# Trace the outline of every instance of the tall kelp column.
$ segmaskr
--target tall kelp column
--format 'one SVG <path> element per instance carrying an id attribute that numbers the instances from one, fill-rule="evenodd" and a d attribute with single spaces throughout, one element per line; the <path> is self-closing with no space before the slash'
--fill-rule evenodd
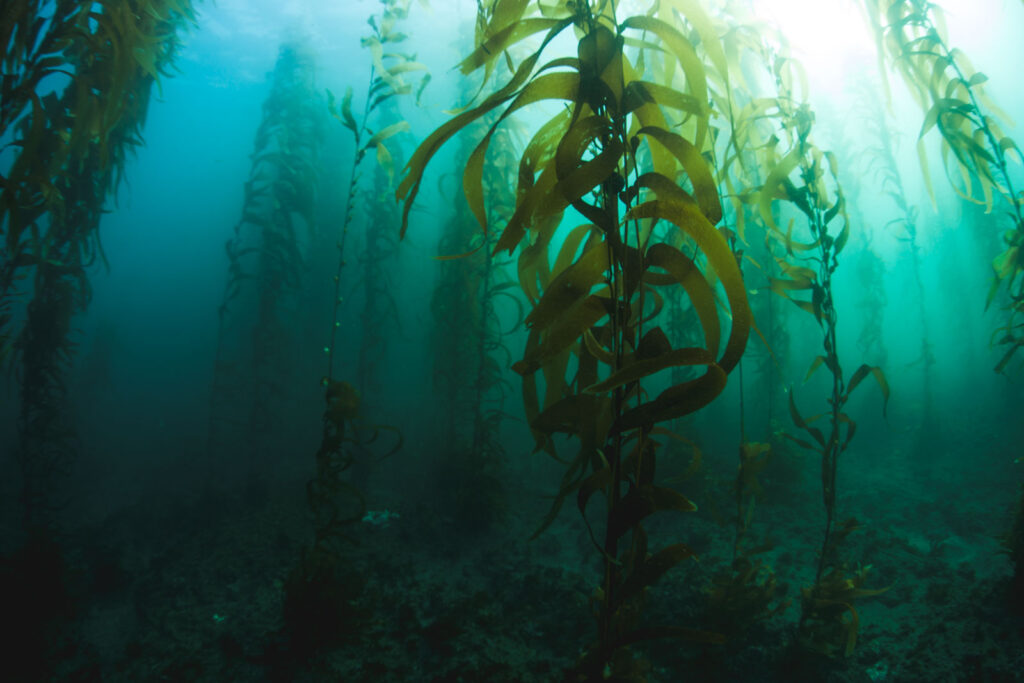
<path id="1" fill-rule="evenodd" d="M 632 653 L 628 645 L 663 635 L 716 641 L 719 637 L 680 625 L 650 626 L 640 622 L 644 594 L 667 570 L 694 555 L 684 543 L 671 543 L 651 553 L 642 521 L 654 512 L 695 510 L 686 496 L 657 484 L 655 460 L 668 431 L 659 424 L 700 409 L 717 397 L 744 350 L 750 326 L 750 312 L 737 264 L 725 238 L 714 228 L 723 216 L 718 191 L 702 152 L 711 145 L 706 75 L 690 39 L 675 26 L 674 6 L 700 29 L 709 26 L 701 10 L 690 2 L 661 3 L 662 10 L 619 20 L 614 4 L 607 1 L 534 3 L 503 0 L 483 4 L 488 21 L 474 52 L 461 64 L 464 74 L 481 69 L 489 77 L 500 62 L 513 66 L 510 81 L 432 133 L 412 156 L 397 195 L 405 201 L 406 222 L 431 157 L 460 130 L 494 110 L 500 113 L 465 163 L 462 182 L 469 205 L 486 233 L 491 228 L 482 181 L 489 145 L 502 123 L 519 110 L 551 99 L 558 104 L 552 117 L 536 128 L 520 159 L 515 212 L 501 231 L 494 250 L 519 250 L 519 282 L 532 307 L 525 321 L 530 331 L 523 358 L 512 367 L 522 376 L 525 411 L 538 448 L 555 456 L 567 440 L 575 446 L 545 528 L 568 496 L 575 496 L 603 565 L 603 575 L 592 597 L 598 624 L 596 641 L 580 660 L 575 673 L 582 679 L 642 680 L 647 664 Z M 685 295 L 697 310 L 704 345 L 674 349 L 659 320 L 665 298 Z M 577 53 L 539 61 L 556 38 L 571 29 L 576 33 Z M 544 34 L 540 48 L 515 65 L 508 49 L 530 35 Z M 699 29 L 697 35 L 724 74 L 728 69 L 714 33 Z M 670 385 L 661 373 L 679 365 L 692 369 L 688 380 Z M 604 502 L 597 529 L 588 513 L 599 493 Z M 562 220 L 570 217 L 578 226 L 562 227 Z"/>
<path id="2" fill-rule="evenodd" d="M 301 355 L 296 321 L 305 283 L 304 272 L 317 226 L 316 211 L 319 180 L 319 149 L 327 116 L 324 102 L 314 87 L 315 61 L 312 52 L 297 40 L 282 44 L 271 79 L 271 90 L 263 104 L 263 116 L 254 140 L 251 170 L 244 187 L 242 214 L 226 244 L 229 271 L 224 294 L 218 310 L 218 335 L 208 435 L 208 457 L 215 462 L 231 457 L 232 446 L 246 449 L 251 494 L 263 488 L 261 471 L 271 464 L 274 452 L 284 452 L 283 428 L 296 378 L 289 376 L 289 358 Z M 238 433 L 231 434 L 231 425 L 239 426 Z"/>
<path id="3" fill-rule="evenodd" d="M 440 273 L 431 298 L 432 326 L 433 384 L 441 410 L 437 438 L 445 446 L 437 459 L 430 486 L 460 530 L 474 535 L 489 532 L 505 516 L 507 500 L 503 473 L 508 455 L 502 435 L 506 400 L 513 387 L 506 374 L 512 355 L 504 340 L 521 327 L 524 310 L 518 295 L 512 260 L 493 253 L 499 231 L 480 234 L 479 225 L 465 202 L 455 202 L 454 211 L 443 226 L 439 246 Z M 488 224 L 503 226 L 515 212 L 514 186 L 519 163 L 517 130 L 506 124 L 494 134 L 481 180 L 488 200 Z M 451 177 L 458 178 L 478 141 L 497 117 L 493 112 L 460 132 Z M 482 6 L 475 25 L 478 33 L 487 29 L 488 19 Z M 475 93 L 473 86 L 464 80 L 460 96 L 470 101 Z M 515 310 L 515 319 L 510 322 L 502 320 L 501 304 Z"/>
<path id="4" fill-rule="evenodd" d="M 409 128 L 407 121 L 386 118 L 398 110 L 383 105 L 396 97 L 412 94 L 417 79 L 420 91 L 426 85 L 425 68 L 400 50 L 407 36 L 398 27 L 408 15 L 410 0 L 381 0 L 379 12 L 369 17 L 370 33 L 361 40 L 371 57 L 362 110 L 358 116 L 353 110 L 354 89 L 349 86 L 340 103 L 328 92 L 328 112 L 351 133 L 354 143 L 342 217 L 330 227 L 336 237 L 337 258 L 331 286 L 330 325 L 323 350 L 327 367 L 320 379 L 325 401 L 320 444 L 315 453 L 315 473 L 307 485 L 307 500 L 313 519 L 313 538 L 289 573 L 284 588 L 283 611 L 291 666 L 339 642 L 359 629 L 359 617 L 353 606 L 362 592 L 365 581 L 347 559 L 351 526 L 361 520 L 366 512 L 365 495 L 348 477 L 355 462 L 386 457 L 401 448 L 402 438 L 394 427 L 370 424 L 364 419 L 361 395 L 353 383 L 340 377 L 356 379 L 355 354 L 345 347 L 353 335 L 343 324 L 342 276 L 347 264 L 350 228 L 357 216 L 356 208 L 362 174 L 368 159 L 374 160 L 386 173 L 392 168 L 392 156 L 385 142 Z M 384 430 L 397 436 L 393 446 L 386 454 L 369 450 Z M 368 222 L 377 219 L 371 213 L 363 218 Z"/>
<path id="5" fill-rule="evenodd" d="M 73 434 L 64 405 L 64 375 L 72 351 L 69 336 L 71 315 L 87 306 L 90 297 L 87 270 L 102 253 L 97 227 L 106 202 L 122 179 L 127 156 L 140 144 L 152 87 L 170 65 L 178 44 L 177 29 L 194 18 L 189 0 L 143 0 L 123 2 L 24 2 L 5 7 L 0 28 L 0 44 L 4 45 L 0 134 L 13 156 L 0 185 L 0 231 L 5 239 L 0 264 L 0 358 L 16 364 L 22 379 L 18 458 L 24 478 L 22 499 L 27 528 L 44 527 L 52 521 L 53 487 L 60 472 L 66 471 L 73 451 Z"/>
<path id="6" fill-rule="evenodd" d="M 1004 248 L 992 261 L 992 281 L 986 305 L 998 302 L 1003 311 L 1003 320 L 993 333 L 991 343 L 1006 349 L 994 370 L 1006 372 L 1024 344 L 1024 192 L 1010 167 L 1011 161 L 1024 161 L 1024 155 L 1016 141 L 1003 133 L 1001 123 L 1009 119 L 986 94 L 984 86 L 989 77 L 975 70 L 964 52 L 949 44 L 941 7 L 923 0 L 864 0 L 867 18 L 877 41 L 882 74 L 889 64 L 898 74 L 925 115 L 918 138 L 918 150 L 925 181 L 934 199 L 926 151 L 927 135 L 936 129 L 941 139 L 941 163 L 954 191 L 964 200 L 984 207 L 987 213 L 999 208 L 992 218 L 993 227 L 998 231 Z M 1020 511 L 1024 509 L 1024 485 L 1015 522 L 1006 543 L 1016 566 L 1011 590 L 1014 596 L 1024 595 L 1024 539 Z M 1014 369 L 1020 372 L 1019 360 Z"/>
<path id="7" fill-rule="evenodd" d="M 98 229 L 102 212 L 121 182 L 128 156 L 140 143 L 153 84 L 167 73 L 178 45 L 177 30 L 194 18 L 191 0 L 109 0 L 80 2 L 5 2 L 0 20 L 3 77 L 0 81 L 0 138 L 4 143 L 0 182 L 0 359 L 13 367 L 21 383 L 17 446 L 13 449 L 21 474 L 21 503 L 26 537 L 25 576 L 60 578 L 59 551 L 54 545 L 60 486 L 75 457 L 75 439 L 66 402 L 66 374 L 72 356 L 71 319 L 90 302 L 88 270 L 102 254 Z M 44 587 L 51 599 L 21 593 L 23 599 L 36 601 L 25 610 L 40 627 L 59 608 L 58 585 Z M 19 631 L 29 641 L 21 655 L 43 657 L 41 633 L 30 626 Z M 30 565 L 48 562 L 48 571 Z"/>

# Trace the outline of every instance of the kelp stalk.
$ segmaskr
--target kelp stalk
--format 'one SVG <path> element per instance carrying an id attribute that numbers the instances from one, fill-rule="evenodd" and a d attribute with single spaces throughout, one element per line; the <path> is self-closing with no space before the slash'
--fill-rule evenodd
<path id="1" fill-rule="evenodd" d="M 720 642 L 722 637 L 684 626 L 643 627 L 638 620 L 645 590 L 671 568 L 694 555 L 684 543 L 674 543 L 650 554 L 642 521 L 653 512 L 694 510 L 695 506 L 682 494 L 654 483 L 656 452 L 667 431 L 658 424 L 696 411 L 717 397 L 744 349 L 751 321 L 744 286 L 729 246 L 714 226 L 722 217 L 718 192 L 701 151 L 709 141 L 704 66 L 691 60 L 692 44 L 675 25 L 672 13 L 632 16 L 619 23 L 612 2 L 576 2 L 545 6 L 542 18 L 530 16 L 525 2 L 499 1 L 487 4 L 486 24 L 478 32 L 478 48 L 461 63 L 464 74 L 483 69 L 486 81 L 503 54 L 514 68 L 511 80 L 430 134 L 411 158 L 397 196 L 405 201 L 403 232 L 429 160 L 456 133 L 494 110 L 501 113 L 466 162 L 462 188 L 483 230 L 491 230 L 481 176 L 488 147 L 502 121 L 520 109 L 549 98 L 568 105 L 536 129 L 521 158 L 515 211 L 498 236 L 496 251 L 519 249 L 519 282 L 532 308 L 525 320 L 529 331 L 525 354 L 513 367 L 523 378 L 524 403 L 537 448 L 555 455 L 555 434 L 568 434 L 580 448 L 568 465 L 554 503 L 538 534 L 552 522 L 566 497 L 574 494 L 584 519 L 594 494 L 603 494 L 603 533 L 590 535 L 605 567 L 594 599 L 598 620 L 598 640 L 577 665 L 574 676 L 642 680 L 643 663 L 634 659 L 627 646 L 650 638 L 670 636 Z M 688 296 L 699 309 L 704 346 L 674 349 L 657 320 L 667 296 Z M 537 69 L 544 50 L 570 26 L 578 32 L 576 56 L 552 59 Z M 704 14 L 693 2 L 675 2 L 695 25 L 717 61 L 725 62 Z M 679 365 L 692 370 L 688 378 L 653 395 L 654 379 L 645 392 L 642 381 Z M 680 78 L 678 89 L 644 79 L 643 57 L 685 66 L 661 71 L 662 79 Z M 538 32 L 544 35 L 540 48 L 515 65 L 506 50 Z M 625 52 L 627 35 L 643 36 L 657 46 L 634 61 Z M 731 315 L 730 332 L 724 341 L 710 271 L 724 293 L 722 305 Z M 587 221 L 554 239 L 568 208 Z M 701 248 L 701 263 L 683 252 L 694 244 Z"/>

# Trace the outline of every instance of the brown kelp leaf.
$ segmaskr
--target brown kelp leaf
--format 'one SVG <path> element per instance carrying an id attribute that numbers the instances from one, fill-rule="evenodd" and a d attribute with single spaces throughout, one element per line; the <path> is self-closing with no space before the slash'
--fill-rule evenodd
<path id="1" fill-rule="evenodd" d="M 775 223 L 771 208 L 772 201 L 779 198 L 788 198 L 788 193 L 779 191 L 780 187 L 785 187 L 784 182 L 792 171 L 798 167 L 802 158 L 798 145 L 774 165 L 758 195 L 758 202 L 762 220 L 769 228 L 777 233 L 782 233 Z"/>
<path id="2" fill-rule="evenodd" d="M 706 74 L 702 63 L 690 42 L 674 27 L 653 17 L 643 16 L 631 16 L 621 23 L 622 29 L 633 29 L 650 32 L 658 36 L 678 60 L 686 76 L 687 84 L 693 97 L 700 103 L 709 102 Z M 706 113 L 699 117 L 700 125 L 706 125 L 706 121 L 710 116 L 710 108 L 705 108 Z M 697 142 L 703 146 L 703 135 L 698 133 Z"/>
<path id="3" fill-rule="evenodd" d="M 721 331 L 713 291 L 702 273 L 694 262 L 679 250 L 664 243 L 655 243 L 649 248 L 646 255 L 649 266 L 663 269 L 679 284 L 685 288 L 691 303 L 698 315 L 707 348 L 712 353 L 716 353 L 720 345 Z"/>
<path id="4" fill-rule="evenodd" d="M 718 278 L 725 292 L 732 321 L 730 334 L 718 363 L 724 373 L 728 373 L 735 367 L 743 353 L 749 333 L 752 319 L 744 283 L 735 258 L 723 236 L 713 227 L 701 213 L 684 203 L 658 199 L 638 205 L 627 213 L 627 220 L 637 218 L 659 218 L 672 222 L 686 232 L 703 252 Z M 717 349 L 709 349 L 714 353 Z"/>
<path id="5" fill-rule="evenodd" d="M 794 394 L 791 388 L 789 392 L 789 405 L 791 418 L 795 425 L 809 434 L 816 440 L 823 449 L 825 446 L 825 439 L 821 431 L 815 427 L 810 426 L 803 418 L 800 414 L 795 403 Z"/>
<path id="6" fill-rule="evenodd" d="M 709 365 L 714 363 L 714 357 L 704 348 L 683 348 L 669 351 L 652 358 L 627 363 L 604 380 L 586 387 L 583 391 L 587 393 L 603 393 L 628 383 L 636 381 L 662 370 L 673 367 L 700 365 Z"/>
<path id="7" fill-rule="evenodd" d="M 482 66 L 486 66 L 485 77 L 485 83 L 494 67 L 494 61 L 506 50 L 517 43 L 532 35 L 558 27 L 564 28 L 565 19 L 558 19 L 538 18 L 534 17 L 516 21 L 493 33 L 457 66 L 465 76 Z"/>
<path id="8" fill-rule="evenodd" d="M 701 409 L 717 397 L 726 386 L 727 373 L 717 364 L 710 364 L 706 374 L 696 379 L 672 386 L 662 392 L 654 399 L 626 411 L 614 427 L 619 431 L 655 425 L 660 422 L 684 416 Z"/>
<path id="9" fill-rule="evenodd" d="M 567 468 L 563 475 L 560 487 L 547 514 L 536 531 L 530 536 L 530 540 L 535 539 L 547 529 L 557 517 L 565 498 L 577 490 L 587 476 L 587 469 L 590 462 L 591 454 L 584 449 L 580 449 L 577 455 Z"/>
<path id="10" fill-rule="evenodd" d="M 886 414 L 890 391 L 889 386 L 883 371 L 880 367 L 862 364 L 851 377 L 846 390 L 846 399 L 848 399 L 853 390 L 870 374 L 875 378 L 883 394 L 883 415 Z"/>
<path id="11" fill-rule="evenodd" d="M 640 593 L 645 588 L 655 583 L 667 572 L 685 560 L 697 557 L 696 553 L 684 544 L 678 543 L 667 546 L 644 560 L 625 580 L 622 585 L 616 593 L 616 600 L 615 609 L 626 601 Z"/>
<path id="12" fill-rule="evenodd" d="M 512 366 L 520 375 L 535 372 L 548 360 L 556 356 L 581 338 L 585 330 L 594 326 L 602 318 L 607 316 L 606 307 L 599 296 L 589 295 L 561 312 L 557 319 L 548 325 L 546 332 L 542 335 L 543 339 L 536 347 L 527 350 L 523 359 Z"/>
<path id="13" fill-rule="evenodd" d="M 804 383 L 806 383 L 819 367 L 824 363 L 834 375 L 839 375 L 841 372 L 834 357 L 827 357 L 819 354 L 812 362 L 804 379 Z"/>
<path id="14" fill-rule="evenodd" d="M 406 166 L 407 173 L 396 191 L 396 198 L 404 202 L 402 225 L 399 235 L 403 237 L 408 227 L 408 217 L 422 181 L 426 166 L 440 148 L 460 130 L 520 94 L 520 87 L 529 80 L 544 48 L 562 30 L 557 26 L 547 34 L 540 48 L 521 63 L 517 71 L 506 85 L 486 98 L 480 105 L 470 110 L 459 114 L 438 128 L 422 142 L 410 158 Z"/>
<path id="15" fill-rule="evenodd" d="M 692 184 L 696 200 L 702 212 L 712 225 L 717 224 L 723 216 L 716 183 L 706 162 L 695 145 L 676 133 L 654 127 L 643 127 L 636 134 L 653 138 L 665 147 L 676 157 Z"/>
<path id="16" fill-rule="evenodd" d="M 594 287 L 605 282 L 605 274 L 609 267 L 609 251 L 604 245 L 597 245 L 587 250 L 573 263 L 563 271 L 557 274 L 546 288 L 540 299 L 526 318 L 525 322 L 528 327 L 543 330 L 558 319 L 567 309 L 591 293 Z"/>
<path id="17" fill-rule="evenodd" d="M 697 506 L 685 496 L 672 489 L 651 485 L 632 486 L 630 491 L 620 499 L 618 504 L 609 517 L 609 534 L 614 538 L 619 538 L 647 517 L 657 512 L 668 511 L 692 512 L 697 510 Z"/>

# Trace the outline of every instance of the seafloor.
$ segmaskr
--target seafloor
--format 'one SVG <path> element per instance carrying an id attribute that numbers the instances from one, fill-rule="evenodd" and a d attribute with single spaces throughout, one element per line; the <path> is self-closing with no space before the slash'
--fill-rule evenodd
<path id="1" fill-rule="evenodd" d="M 508 505 L 501 523 L 485 534 L 472 533 L 425 489 L 416 498 L 377 490 L 371 504 L 400 514 L 386 523 L 354 527 L 342 599 L 348 606 L 337 643 L 316 652 L 299 652 L 285 635 L 282 604 L 287 575 L 311 535 L 302 482 L 280 484 L 259 500 L 232 495 L 196 496 L 166 483 L 136 504 L 71 533 L 68 543 L 77 608 L 55 651 L 55 681 L 559 681 L 595 633 L 589 600 L 598 576 L 594 552 L 572 502 L 544 536 L 527 540 L 544 511 L 545 480 L 518 483 L 506 499 L 535 500 L 533 505 Z M 650 681 L 1024 681 L 1024 620 L 1012 615 L 1005 588 L 1012 568 L 999 543 L 1014 501 L 1012 460 L 1005 473 L 958 471 L 954 476 L 890 444 L 873 454 L 867 441 L 847 456 L 846 469 L 863 465 L 839 505 L 857 515 L 861 529 L 849 537 L 846 554 L 872 565 L 869 586 L 889 590 L 857 603 L 860 625 L 856 649 L 849 657 L 820 657 L 794 645 L 800 586 L 810 581 L 821 524 L 820 498 L 814 489 L 815 469 L 795 455 L 779 455 L 763 475 L 764 494 L 756 512 L 755 533 L 772 539 L 775 548 L 764 556 L 779 579 L 780 604 L 792 603 L 721 646 L 674 642 L 652 642 L 642 654 L 651 661 Z M 645 619 L 700 628 L 709 623 L 707 592 L 711 577 L 728 566 L 733 528 L 714 499 L 729 501 L 729 479 L 705 473 L 679 485 L 701 503 L 701 510 L 681 518 L 652 519 L 648 529 L 652 542 L 683 539 L 701 558 L 668 573 L 650 592 Z M 937 462 L 980 445 L 975 437 L 948 440 L 948 453 L 931 455 Z"/>

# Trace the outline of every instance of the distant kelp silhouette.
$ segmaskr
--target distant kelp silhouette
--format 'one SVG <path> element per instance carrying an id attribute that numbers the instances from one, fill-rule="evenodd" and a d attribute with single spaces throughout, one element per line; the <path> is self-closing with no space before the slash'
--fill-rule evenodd
<path id="1" fill-rule="evenodd" d="M 511 260 L 504 260 L 493 252 L 499 231 L 480 234 L 479 225 L 465 202 L 456 202 L 454 214 L 446 221 L 438 247 L 440 272 L 431 298 L 433 370 L 433 383 L 441 400 L 442 420 L 438 435 L 445 446 L 434 468 L 433 488 L 460 530 L 475 534 L 491 531 L 506 511 L 507 484 L 503 471 L 509 453 L 502 437 L 502 424 L 507 416 L 505 402 L 512 387 L 506 375 L 512 355 L 504 340 L 521 327 L 526 305 L 510 270 Z M 489 221 L 497 226 L 506 223 L 515 210 L 514 182 L 519 162 L 517 129 L 507 126 L 496 131 L 483 172 L 484 193 L 489 199 Z M 474 123 L 459 134 L 459 148 L 455 154 L 454 175 L 460 174 L 476 143 L 493 122 L 493 114 Z M 503 322 L 498 308 L 503 305 L 514 311 L 513 323 Z M 467 82 L 462 93 L 468 100 L 473 95 Z"/>
<path id="2" fill-rule="evenodd" d="M 323 138 L 326 115 L 323 101 L 314 88 L 315 59 L 310 49 L 297 39 L 281 44 L 254 142 L 250 172 L 244 187 L 242 213 L 225 246 L 228 258 L 228 275 L 218 314 L 218 331 L 208 429 L 208 459 L 223 459 L 240 450 L 247 454 L 250 484 L 255 484 L 260 464 L 269 462 L 273 448 L 272 436 L 280 431 L 283 408 L 290 404 L 288 387 L 294 383 L 288 373 L 288 358 L 297 352 L 296 313 L 307 284 L 303 275 L 317 227 L 316 207 L 319 185 L 319 149 Z"/>
<path id="3" fill-rule="evenodd" d="M 925 114 L 918 140 L 918 150 L 925 181 L 934 203 L 934 193 L 927 163 L 925 136 L 935 128 L 942 137 L 941 153 L 943 166 L 954 190 L 964 199 L 992 210 L 997 202 L 1007 205 L 1011 226 L 1001 234 L 1007 248 L 993 260 L 994 279 L 987 302 L 990 306 L 1003 284 L 1009 297 L 1006 322 L 993 333 L 992 342 L 1007 349 L 995 369 L 999 372 L 1005 369 L 1024 342 L 1024 261 L 1021 250 L 1024 239 L 1024 214 L 1021 194 L 1016 190 L 1008 165 L 1010 158 L 1024 159 L 1018 144 L 1001 130 L 1001 124 L 1008 119 L 984 93 L 985 74 L 975 71 L 964 53 L 948 44 L 942 7 L 923 0 L 865 0 L 870 25 L 876 36 L 880 61 L 887 61 L 894 67 Z"/>
<path id="4" fill-rule="evenodd" d="M 104 259 L 99 232 L 100 218 L 121 183 L 129 155 L 140 146 L 153 85 L 169 72 L 178 44 L 178 31 L 194 19 L 191 0 L 120 0 L 52 3 L 29 0 L 5 4 L 0 14 L 2 78 L 0 82 L 0 137 L 11 160 L 0 180 L 0 364 L 10 366 L 21 385 L 16 444 L 11 449 L 21 474 L 22 546 L 12 562 L 19 604 L 12 607 L 12 623 L 19 624 L 13 651 L 18 659 L 5 663 L 5 669 L 40 681 L 52 675 L 55 624 L 67 617 L 71 598 L 64 585 L 67 571 L 57 515 L 67 499 L 63 488 L 79 450 L 67 395 L 67 375 L 75 349 L 71 336 L 73 316 L 86 308 L 91 297 L 87 268 Z"/>
<path id="5" fill-rule="evenodd" d="M 69 2 L 54 8 L 47 3 L 31 1 L 6 7 L 0 20 L 4 74 L 0 104 L 0 133 L 15 155 L 0 184 L 0 233 L 4 238 L 0 269 L 0 361 L 12 361 L 18 368 L 22 383 L 18 455 L 23 477 L 22 501 L 27 528 L 46 527 L 53 522 L 54 487 L 74 457 L 74 435 L 64 403 L 66 370 L 74 349 L 69 337 L 72 316 L 86 307 L 91 295 L 86 269 L 103 256 L 98 229 L 106 203 L 120 185 L 128 157 L 140 144 L 153 84 L 167 73 L 178 45 L 178 31 L 195 17 L 189 0 L 135 0 L 123 2 Z M 24 320 L 20 332 L 11 329 L 16 319 Z"/>

